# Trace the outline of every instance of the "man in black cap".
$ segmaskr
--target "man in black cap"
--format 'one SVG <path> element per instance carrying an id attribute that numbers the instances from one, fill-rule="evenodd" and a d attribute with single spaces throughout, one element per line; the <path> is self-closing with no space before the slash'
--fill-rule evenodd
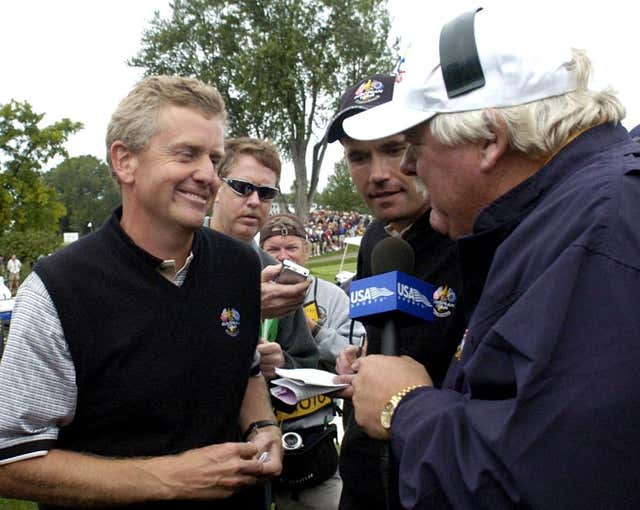
<path id="1" fill-rule="evenodd" d="M 372 276 L 371 261 L 372 248 L 380 241 L 390 236 L 402 237 L 414 249 L 416 262 L 414 272 L 416 276 L 434 285 L 434 322 L 403 328 L 400 333 L 399 349 L 401 354 L 409 356 L 426 366 L 438 385 L 442 381 L 463 332 L 462 314 L 456 313 L 457 297 L 461 290 L 455 246 L 449 238 L 433 230 L 429 223 L 430 208 L 428 191 L 418 176 L 402 174 L 400 164 L 407 145 L 404 134 L 397 134 L 368 141 L 357 141 L 347 136 L 342 129 L 342 122 L 348 117 L 391 100 L 396 82 L 402 78 L 401 66 L 395 75 L 378 74 L 360 81 L 342 95 L 339 111 L 328 126 L 326 138 L 329 143 L 340 141 L 355 185 L 376 218 L 366 230 L 359 249 L 356 279 Z M 344 482 L 340 505 L 341 510 L 361 509 L 374 510 L 398 505 L 393 483 L 389 493 L 385 494 L 386 476 L 381 473 L 380 460 L 384 447 L 384 442 L 369 438 L 350 415 L 341 449 L 340 472 Z M 350 365 L 355 361 L 357 349 L 350 346 L 338 357 L 337 373 L 348 374 L 353 373 Z M 381 328 L 366 324 L 369 353 L 381 353 Z"/>

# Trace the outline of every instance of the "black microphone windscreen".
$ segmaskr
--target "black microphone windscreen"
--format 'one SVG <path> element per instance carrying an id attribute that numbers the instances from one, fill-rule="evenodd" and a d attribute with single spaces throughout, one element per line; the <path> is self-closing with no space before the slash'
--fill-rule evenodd
<path id="1" fill-rule="evenodd" d="M 375 275 L 393 271 L 400 271 L 408 274 L 412 274 L 415 262 L 415 254 L 413 249 L 407 242 L 400 238 L 394 237 L 386 237 L 375 245 L 372 251 L 371 260 L 372 273 Z"/>

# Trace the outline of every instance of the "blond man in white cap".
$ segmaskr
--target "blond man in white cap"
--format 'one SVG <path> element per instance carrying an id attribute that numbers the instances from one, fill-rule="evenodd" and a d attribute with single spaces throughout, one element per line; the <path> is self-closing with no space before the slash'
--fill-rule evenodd
<path id="1" fill-rule="evenodd" d="M 640 223 L 640 147 L 620 124 L 625 111 L 613 93 L 588 89 L 589 63 L 585 54 L 559 42 L 553 29 L 540 30 L 533 20 L 482 10 L 461 15 L 443 27 L 439 41 L 430 34 L 419 34 L 407 58 L 405 72 L 391 102 L 344 120 L 344 131 L 354 139 L 373 139 L 404 131 L 409 143 L 402 170 L 422 177 L 431 195 L 431 225 L 458 240 L 470 323 L 441 389 L 434 389 L 425 367 L 407 358 L 370 356 L 356 362 L 353 399 L 357 420 L 372 437 L 389 438 L 399 472 L 400 501 L 405 508 L 507 509 L 516 508 L 637 508 L 640 504 L 640 452 L 639 445 L 640 397 L 636 375 L 640 349 L 637 339 L 640 323 L 636 301 L 640 284 Z M 427 60 L 435 47 L 439 56 L 432 64 Z"/>

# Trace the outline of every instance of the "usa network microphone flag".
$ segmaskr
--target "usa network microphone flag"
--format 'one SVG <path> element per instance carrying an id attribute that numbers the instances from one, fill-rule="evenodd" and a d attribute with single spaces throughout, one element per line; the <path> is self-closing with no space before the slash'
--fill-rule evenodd
<path id="1" fill-rule="evenodd" d="M 350 282 L 350 318 L 355 319 L 383 314 L 390 312 L 399 312 L 411 315 L 422 320 L 433 321 L 433 307 L 432 303 L 433 285 L 398 271 L 393 271 Z"/>

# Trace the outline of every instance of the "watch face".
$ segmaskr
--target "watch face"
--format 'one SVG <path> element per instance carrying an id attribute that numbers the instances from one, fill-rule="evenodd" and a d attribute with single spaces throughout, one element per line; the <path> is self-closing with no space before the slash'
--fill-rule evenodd
<path id="1" fill-rule="evenodd" d="M 391 401 L 388 401 L 385 405 L 381 413 L 380 418 L 381 424 L 384 429 L 388 430 L 391 426 L 391 420 L 393 413 L 395 407 Z"/>

